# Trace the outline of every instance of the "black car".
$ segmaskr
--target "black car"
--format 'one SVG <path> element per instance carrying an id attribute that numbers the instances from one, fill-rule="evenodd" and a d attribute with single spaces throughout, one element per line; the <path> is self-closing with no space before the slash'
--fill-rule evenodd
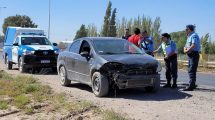
<path id="1" fill-rule="evenodd" d="M 149 90 L 153 91 L 157 91 L 160 86 L 160 75 L 161 67 L 158 61 L 154 58 L 146 54 L 141 50 L 133 44 L 123 39 L 116 38 L 102 37 L 87 37 L 76 40 L 67 47 L 65 51 L 64 51 L 59 54 L 57 64 L 58 72 L 61 78 L 61 83 L 64 87 L 70 85 L 71 81 L 77 81 L 88 85 L 92 87 L 93 93 L 98 97 L 106 96 L 110 89 L 117 87 L 120 89 L 132 88 L 143 87 Z"/>

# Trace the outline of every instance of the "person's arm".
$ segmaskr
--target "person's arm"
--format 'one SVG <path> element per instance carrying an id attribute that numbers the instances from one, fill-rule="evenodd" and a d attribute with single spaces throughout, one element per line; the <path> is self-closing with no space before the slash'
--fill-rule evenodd
<path id="1" fill-rule="evenodd" d="M 162 50 L 162 46 L 160 45 L 157 50 L 155 50 L 154 49 L 153 54 L 160 53 Z"/>
<path id="2" fill-rule="evenodd" d="M 187 53 L 191 51 L 195 48 L 195 44 L 197 43 L 197 38 L 198 40 L 197 36 L 193 36 L 195 37 L 192 37 L 191 44 L 191 46 L 187 48 L 185 46 L 184 49 L 184 53 Z"/>
<path id="3" fill-rule="evenodd" d="M 176 43 L 172 41 L 171 48 L 172 51 L 168 54 L 170 55 L 167 55 L 167 58 L 177 53 L 175 52 L 177 48 L 176 45 Z"/>

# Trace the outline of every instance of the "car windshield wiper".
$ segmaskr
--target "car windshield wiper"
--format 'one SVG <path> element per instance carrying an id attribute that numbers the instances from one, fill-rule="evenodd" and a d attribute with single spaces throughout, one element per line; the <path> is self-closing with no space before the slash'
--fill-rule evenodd
<path id="1" fill-rule="evenodd" d="M 142 54 L 140 53 L 127 51 L 125 51 L 119 54 Z"/>
<path id="2" fill-rule="evenodd" d="M 108 52 L 103 52 L 99 54 L 108 54 L 109 55 L 116 54 L 118 53 Z"/>

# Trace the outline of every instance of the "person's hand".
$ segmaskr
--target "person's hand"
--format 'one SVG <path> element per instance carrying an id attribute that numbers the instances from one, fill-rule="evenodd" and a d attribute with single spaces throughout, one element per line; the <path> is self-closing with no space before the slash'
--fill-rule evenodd
<path id="1" fill-rule="evenodd" d="M 185 46 L 184 48 L 184 53 L 187 53 L 188 51 L 188 50 Z"/>

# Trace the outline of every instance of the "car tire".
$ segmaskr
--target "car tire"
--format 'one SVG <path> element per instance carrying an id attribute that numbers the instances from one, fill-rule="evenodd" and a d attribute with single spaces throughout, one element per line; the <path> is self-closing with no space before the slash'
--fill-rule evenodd
<path id="1" fill-rule="evenodd" d="M 23 63 L 23 61 L 22 57 L 19 57 L 18 64 L 18 68 L 20 72 L 21 73 L 23 73 L 27 70 L 24 69 L 26 69 Z"/>
<path id="2" fill-rule="evenodd" d="M 69 86 L 71 84 L 71 80 L 68 79 L 67 76 L 66 68 L 63 66 L 62 65 L 59 69 L 59 74 L 61 81 L 61 85 L 64 86 Z"/>
<path id="3" fill-rule="evenodd" d="M 5 59 L 5 63 L 8 70 L 11 70 L 13 65 L 12 62 L 9 61 L 8 56 L 6 56 Z"/>
<path id="4" fill-rule="evenodd" d="M 107 95 L 108 95 L 109 91 L 109 83 L 107 78 L 103 75 L 98 72 L 95 72 L 92 77 L 92 90 L 96 97 L 103 97 Z"/>

